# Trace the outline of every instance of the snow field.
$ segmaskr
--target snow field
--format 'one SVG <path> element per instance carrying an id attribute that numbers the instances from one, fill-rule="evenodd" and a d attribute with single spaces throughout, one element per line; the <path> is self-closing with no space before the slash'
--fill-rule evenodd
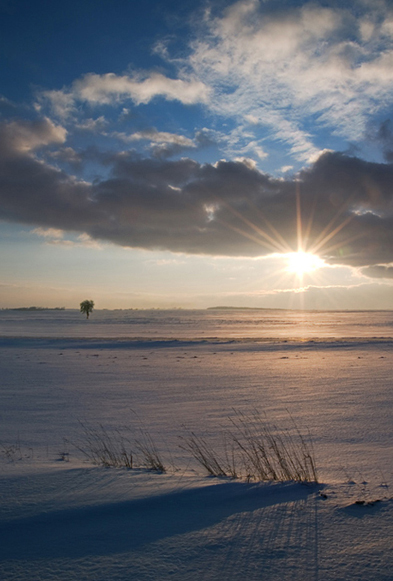
<path id="1" fill-rule="evenodd" d="M 277 340 L 196 341 L 186 337 L 179 342 L 151 341 L 154 320 L 145 339 L 119 340 L 111 322 L 110 333 L 97 333 L 91 325 L 88 339 L 74 333 L 54 336 L 55 322 L 50 318 L 46 321 L 27 321 L 18 337 L 18 320 L 3 327 L 0 355 L 0 548 L 0 578 L 6 581 L 55 580 L 239 579 L 382 580 L 391 579 L 393 440 L 392 408 L 393 340 L 365 337 L 348 340 L 346 334 L 336 340 Z M 255 408 L 280 427 L 288 425 L 290 412 L 300 430 L 311 430 L 322 486 L 288 483 L 259 483 L 207 478 L 200 467 L 178 444 L 186 429 L 194 430 L 218 449 L 235 409 L 249 415 Z M 83 444 L 84 434 L 82 423 L 111 430 L 124 429 L 135 435 L 146 428 L 168 467 L 167 474 L 157 474 L 143 470 L 108 469 L 92 466 L 71 442 Z"/>

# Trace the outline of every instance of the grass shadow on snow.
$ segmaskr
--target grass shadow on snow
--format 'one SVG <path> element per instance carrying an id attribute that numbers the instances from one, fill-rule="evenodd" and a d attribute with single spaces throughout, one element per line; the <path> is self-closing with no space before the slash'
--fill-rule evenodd
<path id="1" fill-rule="evenodd" d="M 315 485 L 304 485 L 296 483 L 270 484 L 252 484 L 241 482 L 225 482 L 189 490 L 183 490 L 144 499 L 93 506 L 59 510 L 28 517 L 0 522 L 0 538 L 2 546 L 2 560 L 30 560 L 49 559 L 65 557 L 75 559 L 87 556 L 101 556 L 132 551 L 154 542 L 171 537 L 205 529 L 211 527 L 232 516 L 286 503 L 302 503 L 319 488 Z"/>

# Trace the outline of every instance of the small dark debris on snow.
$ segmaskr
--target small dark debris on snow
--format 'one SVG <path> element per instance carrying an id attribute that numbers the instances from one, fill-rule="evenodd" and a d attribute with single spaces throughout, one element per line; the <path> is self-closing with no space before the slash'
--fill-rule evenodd
<path id="1" fill-rule="evenodd" d="M 354 502 L 354 505 L 363 506 L 373 506 L 377 503 L 380 503 L 381 501 L 380 499 L 376 499 L 376 500 L 367 501 L 363 500 L 358 500 Z"/>

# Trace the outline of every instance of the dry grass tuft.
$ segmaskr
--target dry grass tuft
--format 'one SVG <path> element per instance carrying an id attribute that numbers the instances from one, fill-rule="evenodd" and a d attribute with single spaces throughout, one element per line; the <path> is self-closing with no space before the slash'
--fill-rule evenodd
<path id="1" fill-rule="evenodd" d="M 248 480 L 265 481 L 271 480 L 278 481 L 318 482 L 314 451 L 310 435 L 303 436 L 291 417 L 292 427 L 287 429 L 279 429 L 255 410 L 250 416 L 235 410 L 235 415 L 230 420 L 232 427 L 228 432 L 223 432 L 223 453 L 219 455 L 206 440 L 192 432 L 182 439 L 181 448 L 190 452 L 196 461 L 202 465 L 209 475 L 219 477 L 226 476 L 234 478 L 242 477 Z"/>
<path id="2" fill-rule="evenodd" d="M 309 432 L 306 437 L 301 434 L 292 417 L 290 417 L 292 424 L 291 428 L 280 429 L 275 425 L 268 422 L 266 418 L 256 411 L 251 415 L 247 415 L 235 410 L 235 417 L 230 419 L 234 429 L 231 435 L 240 452 L 243 464 L 249 477 L 256 480 L 265 480 L 311 482 L 318 482 L 315 458 L 312 441 Z"/>
<path id="3" fill-rule="evenodd" d="M 135 445 L 142 457 L 142 464 L 146 469 L 157 472 L 166 472 L 166 469 L 159 453 L 149 433 L 145 430 L 141 430 L 141 438 L 136 440 L 135 441 Z"/>
<path id="4" fill-rule="evenodd" d="M 222 461 L 212 447 L 201 437 L 197 436 L 194 432 L 190 432 L 189 435 L 180 437 L 182 444 L 180 445 L 181 449 L 190 452 L 193 457 L 202 465 L 209 475 L 214 476 L 227 476 L 228 474 Z"/>
<path id="5" fill-rule="evenodd" d="M 95 464 L 108 467 L 121 467 L 130 469 L 135 468 L 144 468 L 153 471 L 165 473 L 166 469 L 159 453 L 149 433 L 145 430 L 140 430 L 141 436 L 137 439 L 131 437 L 131 430 L 127 428 L 110 430 L 106 429 L 101 423 L 98 427 L 92 427 L 80 422 L 84 433 L 83 444 L 73 444 L 77 449 L 83 453 L 85 457 Z M 130 435 L 125 436 L 124 432 Z"/>
<path id="6" fill-rule="evenodd" d="M 312 441 L 309 432 L 306 437 L 301 433 L 290 415 L 291 424 L 289 428 L 280 429 L 257 411 L 247 414 L 234 410 L 234 415 L 229 418 L 231 429 L 222 432 L 222 440 L 218 452 L 206 439 L 192 431 L 180 437 L 181 441 L 180 448 L 189 453 L 204 469 L 210 476 L 221 477 L 241 478 L 258 481 L 279 481 L 318 482 L 318 478 Z M 109 467 L 142 468 L 161 473 L 166 472 L 165 464 L 157 448 L 148 431 L 141 427 L 137 432 L 137 438 L 129 427 L 122 430 L 108 430 L 103 426 L 91 427 L 81 423 L 84 434 L 83 445 L 74 445 L 93 463 Z"/>
<path id="7" fill-rule="evenodd" d="M 101 423 L 98 428 L 89 426 L 81 422 L 80 423 L 84 433 L 84 440 L 83 445 L 72 443 L 78 449 L 91 461 L 95 464 L 110 467 L 120 467 L 133 468 L 133 461 L 134 457 L 131 446 L 131 441 L 118 430 L 108 431 Z"/>

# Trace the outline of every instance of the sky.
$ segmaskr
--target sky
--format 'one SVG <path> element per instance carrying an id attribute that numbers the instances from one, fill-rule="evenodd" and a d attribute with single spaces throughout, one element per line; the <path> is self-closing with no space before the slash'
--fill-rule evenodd
<path id="1" fill-rule="evenodd" d="M 35 306 L 77 308 L 82 299 L 94 299 L 97 308 L 200 308 L 222 306 L 322 309 L 393 309 L 393 5 L 386 0 L 316 0 L 166 1 L 106 1 L 0 0 L 0 308 Z"/>

